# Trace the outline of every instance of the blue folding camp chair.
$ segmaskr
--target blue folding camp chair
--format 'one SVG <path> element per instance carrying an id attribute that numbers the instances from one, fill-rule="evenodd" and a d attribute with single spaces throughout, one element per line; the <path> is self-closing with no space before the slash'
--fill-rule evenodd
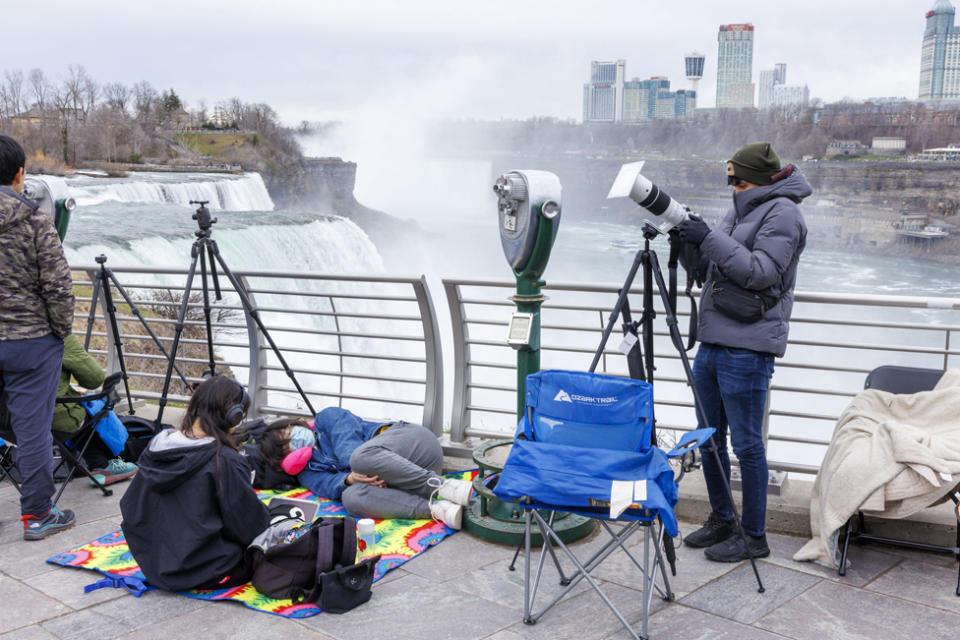
<path id="1" fill-rule="evenodd" d="M 587 580 L 634 638 L 646 638 L 649 610 L 654 590 L 669 602 L 674 599 L 661 552 L 665 534 L 674 538 L 679 530 L 673 509 L 678 499 L 678 480 L 668 460 L 694 450 L 711 438 L 714 428 L 687 432 L 668 454 L 651 443 L 653 406 L 652 387 L 646 382 L 583 372 L 549 370 L 530 375 L 526 380 L 526 416 L 520 421 L 514 443 L 494 491 L 501 500 L 518 502 L 525 510 L 525 554 L 524 623 L 533 624 L 583 580 Z M 640 571 L 644 592 L 641 636 L 637 634 L 589 573 L 619 548 L 625 552 Z M 612 539 L 582 563 L 551 527 L 552 517 L 545 518 L 540 511 L 572 512 L 597 519 Z M 560 581 L 566 587 L 537 614 L 532 612 L 547 553 L 553 553 L 552 544 L 557 544 L 577 569 L 573 575 Z M 531 587 L 531 528 L 536 521 L 544 543 Z M 641 528 L 644 532 L 644 555 L 642 564 L 627 548 L 624 542 Z M 610 520 L 627 523 L 617 531 L 609 525 Z M 656 583 L 658 569 L 662 577 L 663 587 Z M 611 512 L 619 506 L 626 509 L 619 513 Z M 651 564 L 651 537 L 654 541 Z"/>

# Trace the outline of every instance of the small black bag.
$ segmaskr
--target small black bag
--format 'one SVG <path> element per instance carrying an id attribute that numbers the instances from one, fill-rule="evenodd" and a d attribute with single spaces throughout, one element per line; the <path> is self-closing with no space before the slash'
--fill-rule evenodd
<path id="1" fill-rule="evenodd" d="M 317 604 L 326 613 L 344 613 L 368 601 L 372 594 L 371 589 L 376 565 L 381 555 L 366 558 L 355 564 L 347 566 L 337 565 L 333 570 L 322 573 L 318 577 L 318 586 L 320 593 Z"/>
<path id="2" fill-rule="evenodd" d="M 291 599 L 297 602 L 313 599 L 319 585 L 318 576 L 338 565 L 353 565 L 356 557 L 356 521 L 349 517 L 326 517 L 313 521 L 308 531 L 292 542 L 275 544 L 265 550 L 252 546 L 254 570 L 251 583 L 259 592 L 272 598 Z"/>
<path id="3" fill-rule="evenodd" d="M 254 574 L 250 582 L 259 592 L 272 598 L 289 599 L 296 603 L 312 602 L 328 613 L 343 613 L 369 600 L 376 565 L 379 555 L 356 562 L 357 539 L 356 534 L 356 520 L 350 517 L 325 517 L 313 521 L 308 531 L 292 542 L 273 544 L 264 551 L 256 541 L 248 549 L 253 555 Z"/>
<path id="4" fill-rule="evenodd" d="M 779 302 L 779 298 L 771 295 L 766 291 L 747 290 L 719 275 L 713 282 L 711 288 L 711 299 L 715 308 L 723 314 L 732 319 L 748 324 L 758 321 L 765 313 Z"/>

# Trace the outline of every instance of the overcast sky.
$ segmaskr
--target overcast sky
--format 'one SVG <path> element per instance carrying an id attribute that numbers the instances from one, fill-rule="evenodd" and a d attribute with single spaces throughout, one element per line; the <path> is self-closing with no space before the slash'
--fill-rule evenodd
<path id="1" fill-rule="evenodd" d="M 2 68 L 28 70 L 39 66 L 55 79 L 63 76 L 69 64 L 81 64 L 99 82 L 149 80 L 157 89 L 174 88 L 191 106 L 203 98 L 209 105 L 230 97 L 272 104 L 284 121 L 348 119 L 355 114 L 393 112 L 423 119 L 432 117 L 523 118 L 540 115 L 579 119 L 590 60 L 626 59 L 627 77 L 668 76 L 674 88 L 686 87 L 681 56 L 694 49 L 707 55 L 700 94 L 699 106 L 714 106 L 718 25 L 750 21 L 755 27 L 754 76 L 778 62 L 787 63 L 787 84 L 808 84 L 812 95 L 830 102 L 844 97 L 917 96 L 924 15 L 934 1 L 805 0 L 798 2 L 603 0 L 500 1 L 364 0 L 219 0 L 113 1 L 37 0 L 6 5 Z"/>

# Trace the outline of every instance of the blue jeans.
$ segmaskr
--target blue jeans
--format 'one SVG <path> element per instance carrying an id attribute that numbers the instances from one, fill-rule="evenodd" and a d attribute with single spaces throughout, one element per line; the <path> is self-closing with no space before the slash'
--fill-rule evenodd
<path id="1" fill-rule="evenodd" d="M 703 411 L 710 425 L 703 425 L 698 413 L 698 427 L 710 426 L 716 429 L 713 439 L 702 447 L 702 466 L 712 509 L 722 517 L 729 519 L 734 518 L 734 509 L 727 495 L 724 483 L 730 476 L 730 460 L 727 445 L 728 429 L 734 452 L 740 464 L 743 497 L 742 526 L 747 534 L 757 536 L 764 535 L 768 468 L 762 433 L 765 401 L 774 367 L 774 356 L 745 349 L 733 348 L 710 344 L 701 344 L 694 362 L 693 374 Z M 719 468 L 712 451 L 713 446 L 717 447 L 720 459 Z"/>
<path id="2" fill-rule="evenodd" d="M 18 447 L 17 466 L 22 479 L 21 494 L 21 515 L 43 516 L 50 510 L 52 497 L 55 491 L 53 472 L 53 436 L 50 428 L 61 369 L 64 347 L 63 341 L 51 333 L 41 338 L 0 341 L 0 401 L 6 405 Z"/>

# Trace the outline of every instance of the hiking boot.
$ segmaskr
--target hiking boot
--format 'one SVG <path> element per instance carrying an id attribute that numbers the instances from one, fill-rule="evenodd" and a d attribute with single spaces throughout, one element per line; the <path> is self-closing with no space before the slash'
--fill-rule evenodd
<path id="1" fill-rule="evenodd" d="M 109 485 L 129 478 L 137 473 L 138 469 L 137 465 L 133 463 L 127 462 L 118 457 L 110 460 L 105 468 L 91 469 L 91 473 L 102 485 Z M 90 486 L 98 486 L 91 479 Z"/>
<path id="2" fill-rule="evenodd" d="M 431 514 L 434 520 L 441 522 L 452 529 L 456 530 L 460 530 L 462 525 L 462 520 L 463 506 L 447 500 L 437 500 L 430 503 Z"/>
<path id="3" fill-rule="evenodd" d="M 23 536 L 25 540 L 39 540 L 72 527 L 75 523 L 75 515 L 70 509 L 62 511 L 53 506 L 44 516 L 25 515 L 20 518 L 24 525 L 24 532 Z"/>
<path id="4" fill-rule="evenodd" d="M 468 506 L 472 490 L 472 483 L 468 481 L 450 478 L 445 479 L 439 478 L 429 478 L 428 485 L 436 489 L 431 497 L 436 496 L 443 500 L 446 500 L 459 505 Z"/>
<path id="5" fill-rule="evenodd" d="M 739 535 L 733 535 L 725 540 L 705 549 L 704 554 L 710 560 L 717 562 L 737 562 L 748 559 L 751 555 L 755 558 L 765 558 L 771 554 L 764 535 L 757 537 L 746 534 L 747 546 L 744 545 L 743 540 Z M 750 554 L 746 553 L 749 546 Z"/>
<path id="6" fill-rule="evenodd" d="M 710 547 L 727 539 L 734 535 L 736 531 L 736 524 L 734 519 L 724 519 L 716 512 L 712 512 L 704 526 L 696 531 L 684 537 L 683 541 L 685 545 L 695 548 L 703 548 Z"/>

